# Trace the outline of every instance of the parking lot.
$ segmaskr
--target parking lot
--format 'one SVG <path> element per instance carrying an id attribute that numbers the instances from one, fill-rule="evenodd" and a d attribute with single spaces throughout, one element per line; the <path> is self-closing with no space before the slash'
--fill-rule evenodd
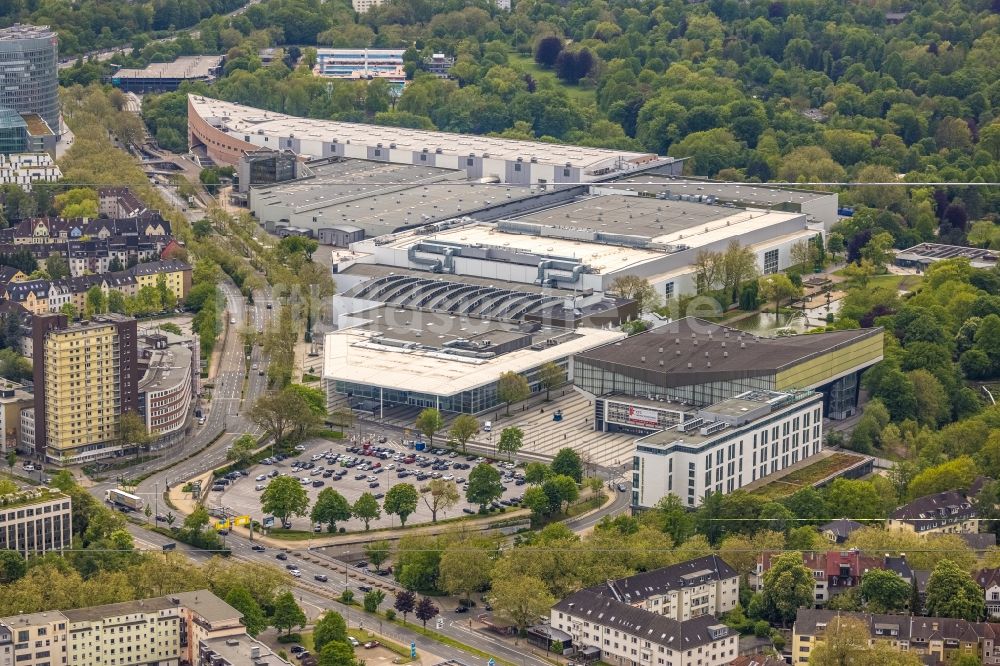
<path id="1" fill-rule="evenodd" d="M 427 485 L 432 478 L 443 478 L 456 481 L 462 500 L 448 511 L 438 510 L 438 520 L 474 513 L 479 507 L 465 502 L 464 493 L 466 482 L 472 470 L 482 459 L 471 456 L 454 455 L 443 450 L 418 452 L 393 443 L 375 444 L 367 450 L 347 442 L 334 442 L 316 439 L 305 442 L 296 455 L 250 468 L 247 473 L 219 489 L 210 491 L 208 502 L 210 508 L 225 507 L 231 515 L 249 515 L 259 521 L 263 516 L 260 505 L 260 496 L 269 481 L 279 474 L 298 478 L 309 495 L 311 508 L 321 490 L 331 486 L 353 504 L 363 492 L 371 492 L 381 502 L 389 488 L 399 483 L 410 483 L 419 489 Z M 520 477 L 521 471 L 506 463 L 496 463 L 497 468 L 504 477 L 505 490 L 501 502 L 512 502 L 521 497 L 526 487 Z M 416 511 L 407 518 L 407 525 L 431 522 L 431 513 L 421 496 Z M 371 528 L 400 526 L 398 517 L 383 513 L 382 517 L 371 522 Z M 315 528 L 308 516 L 291 518 L 292 529 L 309 530 Z M 364 530 L 364 524 L 360 520 L 352 519 L 336 525 L 351 531 Z"/>

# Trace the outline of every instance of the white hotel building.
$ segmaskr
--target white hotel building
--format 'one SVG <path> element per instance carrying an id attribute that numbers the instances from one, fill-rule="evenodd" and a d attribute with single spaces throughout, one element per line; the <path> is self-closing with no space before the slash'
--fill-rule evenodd
<path id="1" fill-rule="evenodd" d="M 672 427 L 637 440 L 633 463 L 633 506 L 641 508 L 653 507 L 669 493 L 678 496 L 688 506 L 699 506 L 707 493 L 716 492 L 726 494 L 820 453 L 823 447 L 822 438 L 823 394 L 816 392 L 782 393 L 763 390 L 753 390 L 698 410 L 694 417 Z"/>

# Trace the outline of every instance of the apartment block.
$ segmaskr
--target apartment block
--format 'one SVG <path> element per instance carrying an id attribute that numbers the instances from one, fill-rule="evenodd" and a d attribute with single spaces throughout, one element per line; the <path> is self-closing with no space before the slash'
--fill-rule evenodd
<path id="1" fill-rule="evenodd" d="M 5 636 L 9 636 L 7 645 L 0 643 L 0 655 L 9 647 L 13 659 L 12 664 L 19 666 L 63 666 L 68 663 L 65 659 L 68 636 L 66 615 L 58 611 L 44 612 L 20 615 L 8 618 L 0 618 L 0 640 Z"/>
<path id="2" fill-rule="evenodd" d="M 215 663 L 201 661 L 201 645 L 219 640 L 247 640 L 240 613 L 207 590 L 86 608 L 21 615 L 0 619 L 0 666 L 6 666 L 5 655 L 9 655 L 14 666 L 179 666 L 183 664 Z M 233 663 L 248 664 L 253 661 L 239 661 Z"/>
<path id="3" fill-rule="evenodd" d="M 32 343 L 34 356 L 35 416 L 34 450 L 56 464 L 74 464 L 115 455 L 124 450 L 118 436 L 122 413 L 137 411 L 139 373 L 136 320 L 115 314 L 100 315 L 91 320 L 70 324 L 64 314 L 35 316 L 32 323 Z"/>
<path id="4" fill-rule="evenodd" d="M 182 646 L 182 608 L 165 597 L 63 611 L 67 621 L 67 665 L 72 666 L 83 666 L 94 664 L 117 666 L 136 664 L 159 664 L 173 666 L 178 664 Z"/>
<path id="5" fill-rule="evenodd" d="M 918 498 L 911 502 L 896 509 L 889 517 L 888 528 L 912 532 L 919 534 L 948 533 L 963 534 L 974 534 L 979 532 L 979 519 L 976 509 L 971 500 L 978 490 L 978 484 L 968 491 L 962 490 L 947 491 Z"/>
<path id="6" fill-rule="evenodd" d="M 825 633 L 839 621 L 848 618 L 858 620 L 868 628 L 872 643 L 880 641 L 896 650 L 913 653 L 929 666 L 951 662 L 959 654 L 972 654 L 979 658 L 984 666 L 1000 665 L 1000 652 L 997 648 L 997 642 L 1000 637 L 1000 624 L 977 622 L 956 619 L 905 615 L 883 615 L 807 609 L 799 609 L 793 626 L 792 657 L 794 665 L 808 663 L 811 652 L 823 641 Z"/>
<path id="7" fill-rule="evenodd" d="M 694 619 L 680 621 L 630 605 L 617 599 L 585 589 L 571 595 L 554 606 L 550 613 L 550 623 L 552 627 L 570 635 L 573 649 L 587 659 L 598 659 L 613 666 L 723 666 L 737 656 L 738 636 L 712 615 L 703 615 Z"/>
<path id="8" fill-rule="evenodd" d="M 616 580 L 609 580 L 606 584 L 592 588 L 590 590 L 647 611 L 682 621 L 700 617 L 704 615 L 718 615 L 731 611 L 739 603 L 739 574 L 716 554 L 703 557 Z"/>
<path id="9" fill-rule="evenodd" d="M 0 380 L 0 432 L 3 436 L 0 440 L 0 452 L 5 453 L 9 450 L 16 450 L 20 429 L 20 415 L 22 410 L 33 405 L 34 401 L 32 393 L 20 384 L 5 380 Z"/>
<path id="10" fill-rule="evenodd" d="M 15 550 L 26 557 L 30 555 L 62 550 L 72 545 L 72 510 L 71 499 L 60 492 L 43 487 L 26 489 L 10 494 L 0 496 L 0 550 Z"/>
<path id="11" fill-rule="evenodd" d="M 887 555 L 878 557 L 866 555 L 855 548 L 846 551 L 806 552 L 802 554 L 803 564 L 812 572 L 814 583 L 814 598 L 817 604 L 822 605 L 835 595 L 845 592 L 860 585 L 862 578 L 867 571 L 875 569 L 883 569 L 896 572 L 906 583 L 911 583 L 915 575 L 905 556 L 895 557 Z M 758 558 L 756 568 L 750 579 L 751 588 L 759 591 L 764 589 L 764 576 L 780 553 L 774 552 L 764 552 Z"/>

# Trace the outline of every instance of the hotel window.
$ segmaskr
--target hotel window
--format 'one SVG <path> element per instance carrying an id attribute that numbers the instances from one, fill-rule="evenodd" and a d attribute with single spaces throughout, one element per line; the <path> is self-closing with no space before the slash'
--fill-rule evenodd
<path id="1" fill-rule="evenodd" d="M 777 248 L 772 250 L 769 250 L 764 253 L 763 271 L 765 275 L 778 272 L 778 252 Z"/>
<path id="2" fill-rule="evenodd" d="M 674 294 L 675 287 L 674 282 L 669 282 L 665 284 L 665 300 L 669 300 L 673 298 Z"/>

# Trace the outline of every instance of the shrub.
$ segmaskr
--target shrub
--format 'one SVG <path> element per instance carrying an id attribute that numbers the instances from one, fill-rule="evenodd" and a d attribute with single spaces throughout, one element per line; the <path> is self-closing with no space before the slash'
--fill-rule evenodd
<path id="1" fill-rule="evenodd" d="M 300 643 L 302 639 L 301 634 L 297 633 L 293 633 L 285 635 L 279 635 L 277 638 L 278 642 L 283 644 L 294 643 Z"/>

